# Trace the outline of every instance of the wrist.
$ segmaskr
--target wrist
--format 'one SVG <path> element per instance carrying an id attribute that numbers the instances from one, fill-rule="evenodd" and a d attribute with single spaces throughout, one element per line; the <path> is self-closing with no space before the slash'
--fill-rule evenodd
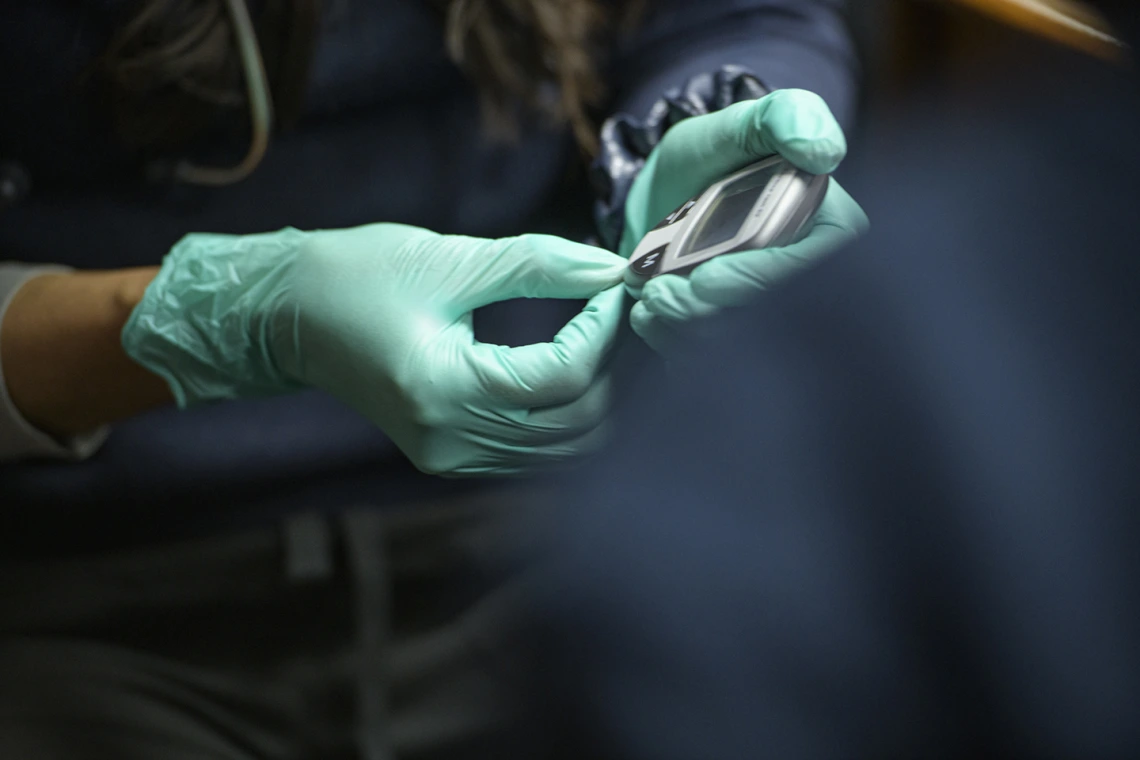
<path id="1" fill-rule="evenodd" d="M 298 387 L 279 370 L 272 344 L 275 316 L 288 301 L 292 265 L 307 234 L 291 228 L 275 232 L 241 236 L 197 233 L 186 236 L 171 250 L 152 282 L 139 293 L 140 282 L 126 284 L 118 297 L 124 307 L 137 300 L 122 331 L 122 346 L 134 361 L 166 380 L 177 406 L 184 408 L 206 402 L 276 395 Z"/>
<path id="2" fill-rule="evenodd" d="M 0 324 L 0 364 L 4 371 L 4 381 L 9 398 L 16 409 L 32 426 L 53 435 L 60 433 L 53 424 L 55 402 L 52 397 L 45 341 L 47 331 L 45 310 L 42 305 L 51 301 L 60 284 L 75 275 L 61 272 L 47 272 L 29 277 L 13 294 Z"/>
<path id="3" fill-rule="evenodd" d="M 159 268 L 155 266 L 121 271 L 112 284 L 111 300 L 113 308 L 117 314 L 118 329 L 120 330 L 136 307 L 141 303 L 147 288 L 158 273 Z"/>
<path id="4" fill-rule="evenodd" d="M 153 275 L 154 270 L 47 273 L 30 278 L 14 294 L 0 328 L 0 359 L 9 396 L 16 409 L 32 425 L 50 435 L 62 438 L 86 433 L 147 406 L 158 404 L 170 397 L 161 381 L 128 360 L 120 348 L 119 333 L 130 312 L 129 304 Z"/>

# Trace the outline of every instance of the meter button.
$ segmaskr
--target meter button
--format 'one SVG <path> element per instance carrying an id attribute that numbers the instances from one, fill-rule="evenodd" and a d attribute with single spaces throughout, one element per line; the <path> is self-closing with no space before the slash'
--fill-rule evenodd
<path id="1" fill-rule="evenodd" d="M 654 229 L 660 229 L 678 222 L 686 216 L 696 203 L 696 199 L 691 199 L 665 217 Z"/>
<path id="2" fill-rule="evenodd" d="M 631 263 L 630 267 L 633 272 L 641 276 L 646 277 L 651 276 L 657 272 L 668 246 L 667 245 L 656 248 L 635 261 Z"/>

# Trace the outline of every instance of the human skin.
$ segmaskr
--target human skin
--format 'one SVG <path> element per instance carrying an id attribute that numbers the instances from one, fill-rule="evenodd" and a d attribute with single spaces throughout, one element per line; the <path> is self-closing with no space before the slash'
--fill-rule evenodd
<path id="1" fill-rule="evenodd" d="M 53 436 L 64 437 L 82 434 L 173 400 L 164 380 L 132 361 L 123 350 L 119 336 L 126 321 L 157 272 L 157 267 L 131 269 L 41 274 L 27 281 L 15 294 L 0 326 L 0 360 L 11 401 L 31 424 Z"/>

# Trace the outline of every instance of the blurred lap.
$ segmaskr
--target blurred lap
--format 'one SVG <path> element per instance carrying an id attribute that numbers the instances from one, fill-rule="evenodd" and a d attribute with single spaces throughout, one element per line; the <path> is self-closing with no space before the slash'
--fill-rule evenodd
<path id="1" fill-rule="evenodd" d="M 357 511 L 336 523 L 313 516 L 275 530 L 140 551 L 4 569 L 0 574 L 0 755 L 23 760 L 172 758 L 366 760 L 495 757 L 513 711 L 509 635 L 511 583 L 493 504 L 420 506 L 397 517 Z"/>

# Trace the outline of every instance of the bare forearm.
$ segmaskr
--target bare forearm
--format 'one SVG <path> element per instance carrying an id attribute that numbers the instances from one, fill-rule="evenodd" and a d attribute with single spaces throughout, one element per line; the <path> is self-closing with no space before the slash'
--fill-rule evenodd
<path id="1" fill-rule="evenodd" d="M 0 326 L 0 361 L 11 400 L 28 421 L 49 434 L 60 436 L 80 434 L 172 400 L 165 381 L 133 362 L 122 349 L 119 333 L 158 268 L 98 272 L 54 273 L 34 277 L 17 291 Z"/>

